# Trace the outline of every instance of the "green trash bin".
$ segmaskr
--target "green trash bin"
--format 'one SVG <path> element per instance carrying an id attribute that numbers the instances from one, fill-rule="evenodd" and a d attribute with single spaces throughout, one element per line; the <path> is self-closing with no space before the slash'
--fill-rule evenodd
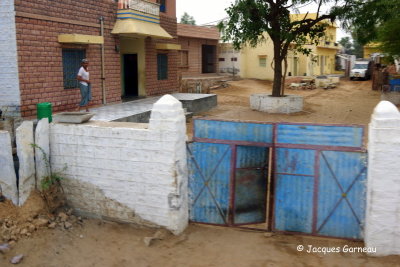
<path id="1" fill-rule="evenodd" d="M 48 118 L 49 122 L 52 122 L 52 104 L 49 102 L 45 102 L 43 103 L 38 103 L 37 106 L 37 119 L 39 120 L 43 118 Z"/>

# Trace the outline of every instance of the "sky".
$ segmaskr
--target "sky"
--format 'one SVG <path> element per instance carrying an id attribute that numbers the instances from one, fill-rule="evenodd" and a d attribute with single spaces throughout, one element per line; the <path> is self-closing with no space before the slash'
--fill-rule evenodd
<path id="1" fill-rule="evenodd" d="M 177 19 L 180 23 L 180 19 L 185 11 L 191 16 L 193 16 L 196 22 L 196 25 L 211 24 L 217 22 L 222 19 L 227 17 L 227 13 L 223 10 L 231 5 L 230 4 L 234 2 L 234 0 L 200 0 L 202 1 L 194 0 L 176 0 L 177 4 Z M 316 12 L 317 8 L 313 3 L 300 9 L 300 13 L 306 13 L 308 10 L 311 14 L 312 11 Z M 337 34 L 337 42 L 344 36 L 348 36 L 350 35 L 340 29 L 338 29 Z"/>

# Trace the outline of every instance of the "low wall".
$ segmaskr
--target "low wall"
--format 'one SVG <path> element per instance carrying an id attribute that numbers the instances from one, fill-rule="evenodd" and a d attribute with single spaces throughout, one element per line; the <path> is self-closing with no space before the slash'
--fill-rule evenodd
<path id="1" fill-rule="evenodd" d="M 115 122 L 91 122 L 79 125 L 65 124 L 51 124 L 50 131 L 50 141 L 51 167 L 53 172 L 62 169 L 66 163 L 67 168 L 64 172 L 63 184 L 69 204 L 82 213 L 92 216 L 126 222 L 130 222 L 152 226 L 162 226 L 176 233 L 182 232 L 188 224 L 187 190 L 186 135 L 186 128 L 184 112 L 181 103 L 170 95 L 166 95 L 154 104 L 151 115 L 149 124 L 139 124 Z"/>
<path id="2" fill-rule="evenodd" d="M 377 252 L 372 256 L 400 255 L 400 229 L 399 225 L 400 219 L 400 122 L 400 114 L 397 108 L 391 103 L 387 101 L 381 101 L 375 109 L 369 127 L 369 141 L 368 148 L 369 152 L 368 161 L 368 182 L 365 236 L 365 242 L 367 247 L 375 247 Z"/>

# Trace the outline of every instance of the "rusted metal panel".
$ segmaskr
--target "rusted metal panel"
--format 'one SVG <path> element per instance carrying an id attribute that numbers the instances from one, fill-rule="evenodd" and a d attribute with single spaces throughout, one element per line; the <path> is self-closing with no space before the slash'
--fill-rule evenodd
<path id="1" fill-rule="evenodd" d="M 315 154 L 314 150 L 301 149 L 276 148 L 276 158 L 277 160 L 275 173 L 280 174 L 301 175 L 314 176 L 315 171 L 314 162 L 315 158 Z"/>
<path id="2" fill-rule="evenodd" d="M 228 224 L 229 198 L 231 159 L 231 149 L 229 145 L 219 144 L 197 143 L 192 143 L 188 145 L 188 153 L 189 157 L 188 161 L 189 169 L 189 196 L 190 218 L 191 221 L 214 224 Z"/>
<path id="3" fill-rule="evenodd" d="M 274 216 L 275 217 L 274 226 L 275 230 L 282 231 L 287 231 L 307 233 L 312 233 L 313 198 L 314 181 L 314 177 L 310 176 L 293 175 L 285 174 L 278 174 L 276 177 Z"/>
<path id="4" fill-rule="evenodd" d="M 223 140 L 248 141 L 246 142 L 272 143 L 273 137 L 273 124 L 256 123 L 242 122 L 222 121 L 206 120 L 199 120 L 194 120 L 194 138 L 201 138 Z"/>
<path id="5" fill-rule="evenodd" d="M 334 126 L 312 125 L 283 124 L 277 124 L 277 143 L 292 144 L 298 144 L 315 145 L 328 146 L 351 147 L 363 147 L 364 126 Z"/>
<path id="6" fill-rule="evenodd" d="M 316 233 L 323 235 L 356 239 L 361 239 L 363 236 L 363 231 L 365 214 L 366 192 L 366 153 L 327 151 L 321 151 L 320 158 L 318 192 L 318 205 Z"/>

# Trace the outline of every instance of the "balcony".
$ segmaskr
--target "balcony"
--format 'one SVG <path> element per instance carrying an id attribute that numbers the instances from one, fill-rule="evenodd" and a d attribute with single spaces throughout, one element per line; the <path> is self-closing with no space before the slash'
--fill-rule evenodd
<path id="1" fill-rule="evenodd" d="M 117 20 L 112 31 L 113 34 L 116 34 L 129 37 L 149 37 L 165 39 L 172 39 L 172 36 L 160 26 L 160 4 L 141 0 L 118 0 Z"/>
<path id="2" fill-rule="evenodd" d="M 338 44 L 338 43 L 332 41 L 320 40 L 320 41 L 317 46 L 317 47 L 324 48 L 339 50 L 340 48 Z"/>
<path id="3" fill-rule="evenodd" d="M 118 3 L 118 9 L 120 9 L 127 10 L 125 9 L 137 11 L 155 16 L 159 16 L 160 8 L 160 4 L 150 2 L 142 0 L 119 0 Z"/>

